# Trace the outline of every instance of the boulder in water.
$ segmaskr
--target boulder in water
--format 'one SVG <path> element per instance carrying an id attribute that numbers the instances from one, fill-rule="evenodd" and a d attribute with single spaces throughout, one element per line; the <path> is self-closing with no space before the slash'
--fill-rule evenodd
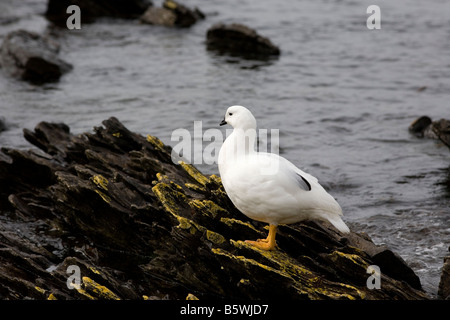
<path id="1" fill-rule="evenodd" d="M 197 8 L 191 9 L 177 2 L 170 0 L 165 0 L 162 8 L 153 7 L 149 7 L 145 13 L 140 18 L 141 22 L 155 25 L 174 26 L 183 28 L 185 27 L 189 27 L 194 24 L 199 20 L 204 19 L 205 15 Z"/>
<path id="2" fill-rule="evenodd" d="M 22 80 L 28 81 L 35 84 L 39 84 L 58 81 L 61 76 L 72 69 L 71 65 L 58 57 L 59 45 L 53 41 L 36 33 L 23 30 L 18 30 L 10 33 L 6 36 L 0 49 L 0 64 L 6 73 L 12 76 Z"/>
<path id="3" fill-rule="evenodd" d="M 409 131 L 414 134 L 418 137 L 423 137 L 442 140 L 442 142 L 450 148 L 450 120 L 445 119 L 441 119 L 437 121 L 432 121 L 430 117 L 426 116 L 422 116 L 417 119 L 411 123 L 409 127 Z"/>
<path id="4" fill-rule="evenodd" d="M 211 27 L 207 32 L 207 48 L 210 50 L 214 50 L 220 53 L 226 53 L 251 58 L 266 58 L 280 55 L 280 49 L 276 46 L 267 38 L 260 35 L 253 29 L 241 24 L 230 24 L 228 25 L 220 23 Z"/>

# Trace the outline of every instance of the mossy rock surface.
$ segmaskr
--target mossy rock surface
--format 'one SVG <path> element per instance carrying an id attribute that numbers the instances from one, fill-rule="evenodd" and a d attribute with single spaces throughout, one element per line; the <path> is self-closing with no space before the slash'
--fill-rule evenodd
<path id="1" fill-rule="evenodd" d="M 39 148 L 26 151 L 2 148 L 0 159 L 0 299 L 184 299 L 191 296 L 201 300 L 226 298 L 251 299 L 428 299 L 421 288 L 419 279 L 400 257 L 385 247 L 375 246 L 368 236 L 353 233 L 343 236 L 330 225 L 312 221 L 279 227 L 277 251 L 267 252 L 253 247 L 243 240 L 267 237 L 265 225 L 248 219 L 237 210 L 229 200 L 217 175 L 205 176 L 194 167 L 183 162 L 172 163 L 171 149 L 154 136 L 145 137 L 130 131 L 115 118 L 110 118 L 92 132 L 73 136 L 65 124 L 39 123 L 34 131 L 24 130 L 25 138 Z M 371 290 L 366 287 L 368 265 L 379 265 L 381 272 L 381 290 Z M 66 281 L 73 274 L 66 272 L 71 265 L 79 268 L 80 282 L 77 288 L 69 288 Z"/>

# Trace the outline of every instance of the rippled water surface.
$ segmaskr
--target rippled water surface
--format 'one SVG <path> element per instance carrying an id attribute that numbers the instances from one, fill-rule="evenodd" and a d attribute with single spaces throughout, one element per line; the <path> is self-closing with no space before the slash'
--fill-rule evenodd
<path id="1" fill-rule="evenodd" d="M 0 134 L 0 145 L 18 148 L 30 147 L 22 136 L 22 128 L 33 128 L 40 121 L 66 122 L 74 133 L 89 131 L 110 116 L 116 116 L 132 131 L 159 136 L 166 143 L 172 145 L 171 134 L 177 127 L 192 130 L 196 120 L 203 120 L 203 130 L 217 127 L 228 105 L 239 104 L 249 107 L 259 121 L 259 128 L 280 129 L 280 153 L 306 171 L 316 176 L 339 201 L 345 212 L 345 219 L 353 230 L 367 233 L 379 244 L 385 244 L 403 257 L 419 275 L 425 289 L 432 295 L 436 294 L 443 260 L 450 243 L 450 221 L 449 190 L 443 186 L 449 165 L 450 151 L 438 141 L 418 139 L 408 133 L 407 127 L 416 117 L 426 114 L 433 119 L 450 118 L 450 4 L 447 0 L 413 1 L 378 1 L 381 11 L 381 30 L 370 31 L 366 27 L 368 1 L 332 0 L 276 1 L 265 0 L 215 1 L 185 0 L 186 5 L 200 7 L 208 17 L 190 29 L 174 29 L 140 24 L 136 21 L 104 19 L 73 31 L 49 28 L 43 14 L 46 8 L 46 0 L 0 1 L 0 37 L 19 28 L 50 34 L 61 43 L 61 57 L 74 65 L 73 71 L 64 76 L 59 83 L 38 87 L 10 79 L 0 74 L 0 115 L 6 119 L 8 130 Z M 279 59 L 266 62 L 247 61 L 216 55 L 205 50 L 205 31 L 215 22 L 240 22 L 254 28 L 278 45 L 282 52 Z M 218 173 L 217 166 L 199 165 L 205 173 Z"/>

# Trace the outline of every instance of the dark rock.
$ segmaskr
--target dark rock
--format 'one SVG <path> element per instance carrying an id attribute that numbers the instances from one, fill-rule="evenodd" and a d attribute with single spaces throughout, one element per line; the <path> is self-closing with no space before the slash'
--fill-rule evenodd
<path id="1" fill-rule="evenodd" d="M 12 76 L 32 83 L 39 84 L 58 81 L 61 76 L 72 69 L 72 66 L 58 57 L 59 45 L 54 42 L 35 33 L 22 30 L 18 30 L 10 33 L 6 36 L 0 49 L 0 64 L 7 73 Z"/>
<path id="2" fill-rule="evenodd" d="M 422 116 L 412 122 L 408 129 L 412 133 L 418 137 L 422 137 L 427 136 L 431 133 L 429 133 L 431 127 L 432 121 L 428 116 Z M 427 134 L 424 133 L 428 132 L 427 133 Z"/>
<path id="3" fill-rule="evenodd" d="M 433 132 L 437 135 L 437 136 L 446 146 L 450 148 L 450 120 L 442 119 L 441 120 L 433 122 L 432 127 Z"/>
<path id="4" fill-rule="evenodd" d="M 399 255 L 386 248 L 383 248 L 378 252 L 370 257 L 373 260 L 374 264 L 380 266 L 383 273 L 396 279 L 404 281 L 411 285 L 412 287 L 417 289 L 421 289 L 420 279 Z"/>
<path id="5" fill-rule="evenodd" d="M 26 139 L 41 149 L 28 151 L 3 148 L 0 154 L 0 284 L 0 299 L 183 299 L 194 296 L 200 299 L 427 299 L 412 271 L 404 261 L 385 247 L 376 246 L 367 235 L 352 233 L 343 238 L 330 224 L 312 221 L 281 227 L 277 238 L 279 249 L 271 252 L 259 250 L 242 240 L 264 237 L 267 232 L 262 224 L 250 220 L 235 209 L 223 189 L 220 178 L 214 175 L 204 176 L 194 167 L 185 163 L 173 164 L 170 149 L 154 136 L 144 137 L 130 131 L 114 118 L 110 118 L 93 132 L 74 136 L 66 125 L 41 122 L 34 131 L 24 130 Z M 366 288 L 367 266 L 378 264 L 382 273 L 380 290 Z M 80 269 L 80 284 L 74 288 L 67 287 L 70 266 Z"/>
<path id="6" fill-rule="evenodd" d="M 353 233 L 348 236 L 348 245 L 358 248 L 368 254 L 375 265 L 379 266 L 382 273 L 399 280 L 405 281 L 414 288 L 421 290 L 420 279 L 400 256 L 385 246 L 375 246 L 368 236 L 364 237 Z"/>
<path id="7" fill-rule="evenodd" d="M 205 18 L 205 15 L 197 8 L 191 9 L 181 4 L 171 0 L 165 0 L 163 4 L 163 8 L 170 10 L 175 13 L 176 17 L 175 25 L 181 27 L 189 27 L 197 22 L 197 21 Z"/>
<path id="8" fill-rule="evenodd" d="M 153 7 L 149 7 L 146 11 L 140 18 L 140 22 L 156 25 L 171 26 L 175 26 L 176 16 L 174 12 L 165 8 Z"/>
<path id="9" fill-rule="evenodd" d="M 413 133 L 419 137 L 424 137 L 441 140 L 442 142 L 450 148 L 450 120 L 442 119 L 438 121 L 433 121 L 427 116 L 422 116 L 414 121 L 409 127 L 409 131 Z"/>
<path id="10" fill-rule="evenodd" d="M 254 30 L 242 24 L 232 24 L 228 25 L 222 24 L 216 24 L 207 31 L 207 48 L 210 50 L 214 50 L 220 53 L 226 53 L 251 58 L 266 58 L 272 56 L 278 56 L 280 53 L 280 49 L 276 46 L 267 38 L 260 35 Z"/>
<path id="11" fill-rule="evenodd" d="M 48 0 L 47 10 L 45 14 L 48 20 L 61 27 L 66 27 L 66 22 L 70 14 L 66 13 L 67 7 L 71 5 L 76 5 L 80 7 L 82 23 L 89 23 L 95 21 L 96 18 L 103 17 L 128 18 L 138 18 L 153 3 L 149 0 Z"/>
<path id="12" fill-rule="evenodd" d="M 149 7 L 145 13 L 140 18 L 141 22 L 150 24 L 159 25 L 170 26 L 185 27 L 189 27 L 197 22 L 197 21 L 205 18 L 205 16 L 198 8 L 191 9 L 183 5 L 171 0 L 166 0 L 163 4 L 163 8 Z"/>
<path id="13" fill-rule="evenodd" d="M 448 300 L 450 300 L 450 256 L 448 256 L 444 258 L 444 262 L 442 270 L 441 277 L 439 285 L 438 295 L 442 298 Z"/>

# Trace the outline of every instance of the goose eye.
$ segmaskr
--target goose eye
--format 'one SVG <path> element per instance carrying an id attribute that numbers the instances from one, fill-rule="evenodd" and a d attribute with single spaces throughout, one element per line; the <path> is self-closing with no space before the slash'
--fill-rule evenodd
<path id="1" fill-rule="evenodd" d="M 229 115 L 230 116 L 232 116 L 234 114 L 230 112 Z"/>

